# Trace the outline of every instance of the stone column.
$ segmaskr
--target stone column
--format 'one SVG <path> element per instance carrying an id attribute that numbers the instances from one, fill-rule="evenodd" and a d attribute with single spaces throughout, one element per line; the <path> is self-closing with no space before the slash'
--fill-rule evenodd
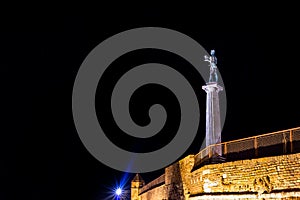
<path id="1" fill-rule="evenodd" d="M 224 89 L 215 82 L 211 82 L 209 83 L 208 83 L 204 86 L 202 86 L 202 89 L 206 91 L 207 95 L 206 104 L 206 147 L 213 144 L 220 143 L 221 143 L 221 127 L 220 116 L 219 99 L 219 95 L 218 93 Z M 217 155 L 222 156 L 222 147 L 220 146 L 221 147 L 213 148 L 211 153 L 215 156 Z"/>

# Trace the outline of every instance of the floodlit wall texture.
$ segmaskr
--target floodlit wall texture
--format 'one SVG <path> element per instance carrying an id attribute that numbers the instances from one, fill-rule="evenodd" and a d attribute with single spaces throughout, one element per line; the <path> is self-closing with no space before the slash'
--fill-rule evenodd
<path id="1" fill-rule="evenodd" d="M 272 198 L 279 198 L 293 196 L 300 196 L 300 153 L 295 154 L 286 155 L 247 160 L 236 161 L 219 164 L 213 164 L 204 166 L 192 172 L 189 189 L 190 191 L 191 197 L 201 194 L 207 194 L 200 198 L 189 198 L 192 199 L 209 199 L 210 194 L 219 193 L 224 195 L 229 194 L 235 198 L 240 197 L 257 199 L 258 198 L 263 198 L 267 199 Z"/>
<path id="2" fill-rule="evenodd" d="M 215 164 L 208 163 L 204 164 L 198 161 L 196 156 L 190 155 L 166 168 L 165 167 L 165 174 L 144 186 L 134 190 L 136 195 L 131 199 L 142 200 L 172 200 L 189 199 L 193 200 L 208 199 L 300 199 L 300 152 L 291 152 L 289 154 L 248 159 L 239 160 Z M 294 149 L 300 148 L 295 146 L 298 141 L 288 144 Z M 300 128 L 290 129 L 299 134 Z M 293 138 L 300 138 L 296 133 Z"/>

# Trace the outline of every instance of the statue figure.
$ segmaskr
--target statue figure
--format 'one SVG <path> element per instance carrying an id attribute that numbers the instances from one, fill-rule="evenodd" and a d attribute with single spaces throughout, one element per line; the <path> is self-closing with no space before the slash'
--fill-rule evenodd
<path id="1" fill-rule="evenodd" d="M 211 50 L 211 56 L 207 56 L 205 55 L 204 57 L 204 61 L 206 61 L 210 63 L 209 65 L 210 67 L 210 72 L 209 83 L 216 82 L 218 82 L 217 69 L 217 59 L 215 55 L 215 50 Z"/>

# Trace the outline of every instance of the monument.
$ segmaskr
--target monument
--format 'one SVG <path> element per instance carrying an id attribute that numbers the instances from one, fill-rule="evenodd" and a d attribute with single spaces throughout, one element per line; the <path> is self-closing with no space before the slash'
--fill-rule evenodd
<path id="1" fill-rule="evenodd" d="M 215 55 L 215 51 L 211 49 L 211 55 L 209 56 L 204 56 L 204 60 L 208 62 L 209 62 L 210 70 L 210 75 L 209 80 L 206 84 L 206 85 L 201 88 L 206 91 L 207 95 L 206 102 L 206 147 L 207 147 L 214 144 L 221 143 L 221 127 L 220 116 L 219 99 L 219 95 L 218 93 L 224 89 L 219 85 L 218 86 L 217 64 L 217 59 Z M 211 149 L 213 156 L 222 156 L 222 146 L 218 146 Z"/>
<path id="2" fill-rule="evenodd" d="M 131 200 L 183 199 L 188 200 L 225 199 L 264 199 L 268 200 L 275 199 L 300 199 L 300 127 L 255 136 L 221 143 L 221 130 L 219 100 L 219 92 L 224 89 L 218 84 L 217 59 L 213 49 L 210 56 L 205 56 L 205 61 L 209 62 L 210 70 L 210 74 L 209 81 L 202 88 L 207 92 L 206 113 L 206 148 L 195 155 L 191 154 L 167 167 L 162 175 L 146 184 L 138 173 L 131 182 Z"/>

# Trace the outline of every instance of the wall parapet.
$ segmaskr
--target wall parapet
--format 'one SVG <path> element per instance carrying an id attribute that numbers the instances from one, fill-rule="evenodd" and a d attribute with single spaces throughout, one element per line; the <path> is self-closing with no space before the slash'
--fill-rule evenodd
<path id="1" fill-rule="evenodd" d="M 195 168 L 199 168 L 199 167 L 210 163 L 213 156 L 213 152 L 217 149 L 222 149 L 222 155 L 227 161 L 231 161 L 245 159 L 250 159 L 271 156 L 281 155 L 285 154 L 298 153 L 300 152 L 300 127 L 295 128 L 269 133 L 240 139 L 221 143 L 211 145 L 205 148 L 195 155 Z"/>
<path id="2" fill-rule="evenodd" d="M 165 183 L 165 174 L 164 174 L 159 177 L 150 182 L 144 186 L 140 189 L 139 194 L 140 195 L 156 187 Z"/>

